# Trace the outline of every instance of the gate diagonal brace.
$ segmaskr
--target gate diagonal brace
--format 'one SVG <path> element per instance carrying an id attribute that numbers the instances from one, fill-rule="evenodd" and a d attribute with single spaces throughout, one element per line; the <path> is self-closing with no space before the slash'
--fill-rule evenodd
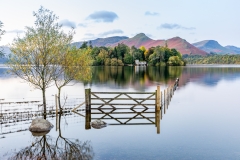
<path id="1" fill-rule="evenodd" d="M 115 97 L 109 100 L 110 101 L 105 101 L 104 98 L 100 98 L 100 97 L 93 93 L 91 93 L 92 95 L 104 102 L 105 103 L 101 105 L 97 108 L 101 108 L 105 105 L 108 105 L 115 109 L 117 108 L 112 105 L 109 103 L 116 99 L 122 95 L 122 93 L 121 93 Z"/>
<path id="2" fill-rule="evenodd" d="M 109 113 L 106 113 L 100 109 L 100 111 L 104 114 L 106 114 L 99 119 L 104 119 L 104 117 L 108 116 L 113 119 L 120 123 L 120 124 L 124 124 L 116 118 L 115 118 L 109 114 L 113 113 L 114 110 Z"/>
<path id="3" fill-rule="evenodd" d="M 143 117 L 143 118 L 148 120 L 149 121 L 154 124 L 155 123 L 148 118 L 141 114 L 143 113 L 148 109 L 144 110 L 144 112 L 140 113 L 141 112 L 137 112 L 133 110 L 135 114 L 136 113 L 137 113 L 136 117 L 138 115 Z"/>

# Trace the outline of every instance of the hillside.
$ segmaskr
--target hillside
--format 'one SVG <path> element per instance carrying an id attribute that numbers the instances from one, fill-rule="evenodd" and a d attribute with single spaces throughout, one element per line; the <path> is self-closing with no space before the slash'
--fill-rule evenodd
<path id="1" fill-rule="evenodd" d="M 167 40 L 153 40 L 145 35 L 144 33 L 140 33 L 133 37 L 128 39 L 122 40 L 116 43 L 106 45 L 112 47 L 117 46 L 118 43 L 122 43 L 125 44 L 130 47 L 133 46 L 137 47 L 138 48 L 141 46 L 143 46 L 148 49 L 148 48 L 158 46 L 164 46 L 167 44 L 169 48 L 174 48 L 183 54 L 201 55 L 205 55 L 207 54 L 206 52 L 199 49 L 189 43 L 185 40 L 179 37 L 175 37 Z"/>
<path id="2" fill-rule="evenodd" d="M 208 53 L 204 51 L 199 49 L 191 44 L 185 40 L 179 37 L 175 37 L 167 40 L 167 44 L 169 48 L 174 48 L 184 55 L 184 54 L 193 55 L 205 55 Z"/>
<path id="3" fill-rule="evenodd" d="M 96 46 L 98 47 L 102 46 L 106 46 L 106 45 L 118 42 L 125 39 L 128 39 L 128 37 L 124 36 L 116 36 L 112 37 L 102 38 L 98 38 L 94 40 L 93 40 L 85 41 L 89 43 L 91 41 L 92 45 L 92 46 Z M 75 42 L 71 44 L 75 46 L 78 48 L 82 45 L 83 41 L 81 42 Z"/>
<path id="4" fill-rule="evenodd" d="M 230 46 L 224 47 L 217 42 L 218 41 L 212 40 L 205 40 L 203 41 L 198 42 L 191 44 L 198 48 L 208 53 L 209 53 L 213 52 L 211 53 L 226 54 L 239 54 L 240 52 L 240 48 L 234 47 L 235 46 Z"/>
<path id="5" fill-rule="evenodd" d="M 158 41 L 153 40 L 145 35 L 144 33 L 140 33 L 135 36 L 134 37 L 123 40 L 120 41 L 115 43 L 110 44 L 106 45 L 109 46 L 113 47 L 118 45 L 118 43 L 122 43 L 125 44 L 130 47 L 132 46 L 136 46 L 134 47 L 138 48 L 142 46 L 145 46 L 145 48 L 149 48 L 154 46 L 158 46 L 156 45 L 156 41 L 158 45 L 159 44 L 164 45 L 165 43 L 165 41 L 163 40 L 156 40 Z"/>
<path id="6" fill-rule="evenodd" d="M 233 46 L 227 45 L 229 46 L 225 46 L 225 48 L 226 48 L 233 51 L 237 54 L 240 54 L 240 48 Z"/>
<path id="7" fill-rule="evenodd" d="M 0 64 L 2 64 L 6 63 L 7 59 L 5 58 L 10 54 L 11 54 L 10 48 L 6 46 L 0 46 L 1 51 L 5 54 L 5 57 L 0 58 Z"/>

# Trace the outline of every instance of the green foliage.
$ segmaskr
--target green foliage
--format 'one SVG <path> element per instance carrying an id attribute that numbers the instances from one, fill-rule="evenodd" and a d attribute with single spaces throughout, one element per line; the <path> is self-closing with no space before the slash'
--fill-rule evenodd
<path id="1" fill-rule="evenodd" d="M 106 58 L 104 62 L 105 67 L 106 66 L 110 66 L 111 64 L 111 59 L 110 58 Z"/>
<path id="2" fill-rule="evenodd" d="M 133 64 L 134 63 L 133 58 L 133 56 L 129 54 L 125 54 L 124 59 L 124 63 L 127 64 Z"/>
<path id="3" fill-rule="evenodd" d="M 121 61 L 123 60 L 117 60 L 117 65 L 120 66 L 124 66 L 123 62 Z"/>
<path id="4" fill-rule="evenodd" d="M 138 49 L 134 46 L 132 46 L 130 50 L 130 53 L 133 57 L 134 62 L 136 60 L 143 61 L 145 59 L 144 54 L 144 52 L 140 49 Z"/>
<path id="5" fill-rule="evenodd" d="M 92 48 L 88 47 L 91 49 L 90 54 L 91 55 L 93 60 L 93 64 L 91 65 L 112 65 L 110 66 L 125 65 L 134 64 L 135 60 L 144 61 L 146 61 L 148 65 L 152 66 L 156 66 L 177 65 L 184 65 L 186 64 L 182 58 L 182 55 L 175 49 L 170 49 L 166 47 L 161 46 L 153 47 L 147 49 L 143 46 L 142 45 L 139 49 L 134 46 L 130 48 L 126 45 L 122 43 L 117 45 L 117 46 L 113 48 L 109 47 L 96 47 Z M 167 63 L 170 57 L 173 57 L 171 56 L 175 56 L 179 57 L 178 61 L 180 62 L 176 63 L 172 63 L 170 60 L 170 63 Z M 122 63 L 118 63 L 118 60 L 121 60 Z"/>
<path id="6" fill-rule="evenodd" d="M 115 52 L 115 56 L 117 53 L 117 58 L 121 60 L 124 59 L 124 55 L 128 53 L 129 53 L 129 47 L 126 45 L 122 43 L 119 43 L 118 46 L 116 46 L 114 50 L 115 50 L 116 54 Z"/>
<path id="7" fill-rule="evenodd" d="M 168 65 L 185 65 L 184 60 L 183 62 L 182 55 L 175 49 L 170 49 L 166 47 L 158 46 L 153 48 L 151 48 L 150 52 L 154 51 L 153 52 L 148 58 L 149 65 L 154 66 L 163 66 L 167 64 Z"/>
<path id="8" fill-rule="evenodd" d="M 187 56 L 184 56 L 184 60 L 187 61 L 188 64 L 240 64 L 240 55 L 230 55 L 228 54 L 224 55 L 210 54 L 207 56 L 202 56 L 198 55 L 190 56 L 191 55 Z"/>
<path id="9" fill-rule="evenodd" d="M 104 63 L 107 57 L 108 59 L 109 57 L 108 51 L 104 49 L 100 49 L 100 53 L 97 55 L 96 59 L 98 64 L 103 65 L 104 65 Z"/>
<path id="10" fill-rule="evenodd" d="M 142 45 L 139 49 L 144 53 L 146 52 L 146 48 L 143 46 Z"/>
<path id="11" fill-rule="evenodd" d="M 118 64 L 117 58 L 112 58 L 111 61 L 111 66 L 117 66 Z"/>
<path id="12" fill-rule="evenodd" d="M 184 62 L 177 56 L 171 56 L 168 61 L 167 64 L 170 66 L 183 66 L 184 64 Z"/>
<path id="13" fill-rule="evenodd" d="M 81 46 L 80 49 L 88 48 L 88 46 L 87 43 L 89 43 L 84 41 Z"/>

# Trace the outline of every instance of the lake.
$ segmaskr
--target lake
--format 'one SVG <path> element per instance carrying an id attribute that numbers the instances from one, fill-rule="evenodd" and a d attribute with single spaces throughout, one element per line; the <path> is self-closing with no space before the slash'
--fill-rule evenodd
<path id="1" fill-rule="evenodd" d="M 67 157 L 81 157 L 82 159 L 111 160 L 135 160 L 182 159 L 207 159 L 211 160 L 240 159 L 240 65 L 191 65 L 183 67 L 165 67 L 161 68 L 149 67 L 92 67 L 92 80 L 88 82 L 75 82 L 70 86 L 64 87 L 62 94 L 66 100 L 66 106 L 73 108 L 84 102 L 84 89 L 91 88 L 91 92 L 154 92 L 159 84 L 161 91 L 174 84 L 176 78 L 179 78 L 179 85 L 171 99 L 168 105 L 161 110 L 162 118 L 159 125 L 160 129 L 159 134 L 153 119 L 145 117 L 156 117 L 155 113 L 121 115 L 120 113 L 107 115 L 109 119 L 106 119 L 107 126 L 97 130 L 93 127 L 86 129 L 85 106 L 76 113 L 71 112 L 58 117 L 56 122 L 56 116 L 49 116 L 48 120 L 55 126 L 50 132 L 43 136 L 34 136 L 28 129 L 31 122 L 31 118 L 23 121 L 6 120 L 0 119 L 0 159 L 23 159 L 31 154 L 35 156 L 35 160 L 45 154 L 47 159 L 64 159 Z M 0 65 L 0 100 L 1 114 L 11 112 L 21 112 L 26 111 L 39 110 L 39 104 L 41 104 L 41 91 L 35 89 L 20 79 L 12 75 L 7 74 L 7 67 Z M 49 108 L 54 108 L 55 104 L 54 96 L 57 92 L 56 88 L 53 86 L 48 89 L 46 94 Z M 121 118 L 129 116 L 129 122 L 134 123 L 131 125 L 123 125 L 122 123 L 127 121 Z M 27 101 L 40 101 L 25 104 L 16 102 L 24 102 Z M 91 115 L 92 119 L 100 118 L 99 115 Z M 9 102 L 8 106 L 5 102 Z"/>

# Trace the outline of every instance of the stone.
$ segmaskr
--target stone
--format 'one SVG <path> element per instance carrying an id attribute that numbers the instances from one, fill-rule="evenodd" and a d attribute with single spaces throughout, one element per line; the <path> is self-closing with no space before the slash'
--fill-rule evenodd
<path id="1" fill-rule="evenodd" d="M 92 122 L 91 121 L 91 126 L 96 129 L 100 129 L 106 127 L 107 126 L 106 122 L 100 120 L 96 120 Z"/>
<path id="2" fill-rule="evenodd" d="M 40 118 L 35 118 L 37 119 L 32 120 L 32 122 L 29 128 L 30 131 L 33 132 L 46 132 L 50 131 L 53 127 L 53 124 L 52 124 L 48 121 L 44 119 Z"/>
<path id="3" fill-rule="evenodd" d="M 38 137 L 44 136 L 45 135 L 49 133 L 51 131 L 48 131 L 44 132 L 31 132 L 33 136 Z"/>

